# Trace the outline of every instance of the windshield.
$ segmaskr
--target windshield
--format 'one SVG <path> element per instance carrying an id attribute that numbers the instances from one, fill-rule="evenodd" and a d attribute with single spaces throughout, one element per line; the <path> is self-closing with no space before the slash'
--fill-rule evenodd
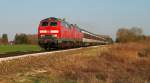
<path id="1" fill-rule="evenodd" d="M 42 26 L 48 26 L 48 22 L 42 22 Z"/>
<path id="2" fill-rule="evenodd" d="M 50 26 L 57 26 L 57 22 L 50 22 Z"/>

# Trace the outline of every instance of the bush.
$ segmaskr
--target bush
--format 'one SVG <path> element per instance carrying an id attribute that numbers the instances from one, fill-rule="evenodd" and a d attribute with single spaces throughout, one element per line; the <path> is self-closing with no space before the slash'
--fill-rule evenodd
<path id="1" fill-rule="evenodd" d="M 15 37 L 14 41 L 16 45 L 17 44 L 27 44 L 28 42 L 27 35 L 25 34 L 16 34 Z"/>
<path id="2" fill-rule="evenodd" d="M 138 56 L 141 57 L 149 57 L 150 55 L 150 48 L 144 48 L 146 49 L 142 49 L 139 53 L 138 51 Z"/>
<path id="3" fill-rule="evenodd" d="M 2 44 L 8 44 L 8 38 L 7 34 L 3 34 L 1 40 Z"/>
<path id="4" fill-rule="evenodd" d="M 33 35 L 29 34 L 31 35 L 27 35 L 28 43 L 29 44 L 35 45 L 38 44 L 38 36 L 37 35 Z"/>

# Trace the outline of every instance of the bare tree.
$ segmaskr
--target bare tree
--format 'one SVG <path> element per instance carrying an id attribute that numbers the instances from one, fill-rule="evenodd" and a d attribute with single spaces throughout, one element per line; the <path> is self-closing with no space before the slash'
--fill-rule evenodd
<path id="1" fill-rule="evenodd" d="M 137 27 L 132 27 L 130 30 L 134 35 L 139 36 L 143 35 L 143 30 L 141 28 Z"/>
<path id="2" fill-rule="evenodd" d="M 121 28 L 117 31 L 116 38 L 117 36 L 116 41 L 117 42 L 125 42 L 136 41 L 144 39 L 144 37 L 142 29 L 138 27 L 133 27 L 130 29 L 125 28 Z"/>
<path id="3" fill-rule="evenodd" d="M 119 41 L 126 42 L 127 41 L 127 37 L 125 36 L 128 36 L 130 33 L 128 29 L 124 28 L 120 28 L 117 32 L 116 37 L 116 42 L 121 42 Z"/>

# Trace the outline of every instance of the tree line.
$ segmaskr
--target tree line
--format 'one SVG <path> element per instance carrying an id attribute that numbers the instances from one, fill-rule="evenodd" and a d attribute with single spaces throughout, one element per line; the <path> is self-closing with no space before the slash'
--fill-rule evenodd
<path id="1" fill-rule="evenodd" d="M 8 38 L 7 34 L 2 34 L 2 37 L 0 37 L 0 44 L 6 45 L 9 44 L 31 44 L 36 45 L 38 41 L 38 39 L 37 35 L 30 34 L 26 34 L 22 33 L 20 34 L 16 34 L 14 38 L 14 40 L 9 42 L 8 39 Z"/>

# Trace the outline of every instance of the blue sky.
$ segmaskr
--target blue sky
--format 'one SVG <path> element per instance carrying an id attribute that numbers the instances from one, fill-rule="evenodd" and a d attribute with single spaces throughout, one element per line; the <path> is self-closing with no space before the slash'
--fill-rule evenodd
<path id="1" fill-rule="evenodd" d="M 37 28 L 40 20 L 41 20 L 48 17 L 55 17 L 66 18 L 67 21 L 71 23 L 75 23 L 79 25 L 82 28 L 94 33 L 100 34 L 111 35 L 114 39 L 117 29 L 123 27 L 129 27 L 136 26 L 141 27 L 144 31 L 145 34 L 150 35 L 150 0 L 1 0 L 0 3 L 0 34 L 4 33 L 8 33 L 10 39 L 12 40 L 15 33 L 25 33 L 34 34 L 37 32 Z"/>

